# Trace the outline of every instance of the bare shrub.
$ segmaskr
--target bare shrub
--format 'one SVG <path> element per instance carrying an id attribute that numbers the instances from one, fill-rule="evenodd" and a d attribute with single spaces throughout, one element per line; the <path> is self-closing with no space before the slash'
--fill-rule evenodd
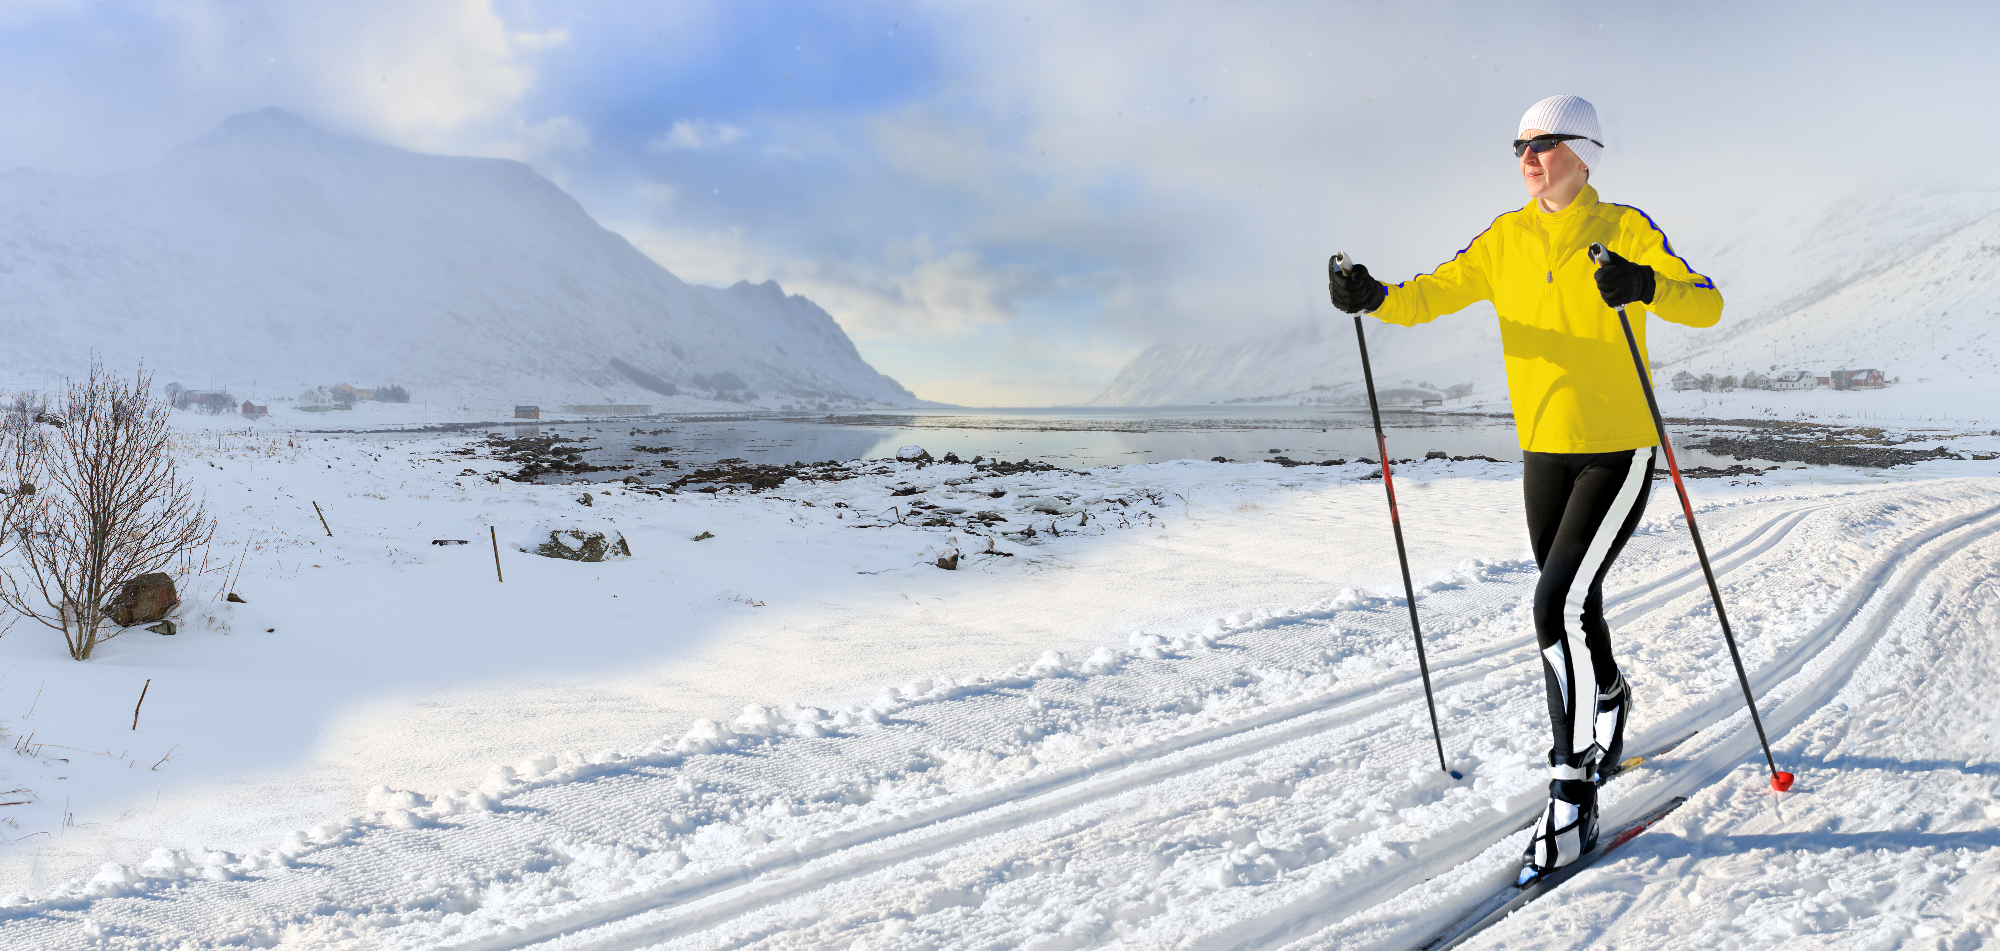
<path id="1" fill-rule="evenodd" d="M 33 502 L 42 482 L 41 463 L 46 450 L 49 413 L 46 397 L 31 391 L 16 394 L 0 406 L 0 555 L 18 539 L 20 519 Z"/>
<path id="2" fill-rule="evenodd" d="M 151 377 L 141 369 L 128 382 L 114 379 L 94 360 L 85 381 L 66 381 L 58 405 L 45 413 L 30 467 L 43 479 L 32 494 L 14 493 L 10 499 L 18 560 L 0 575 L 0 604 L 63 633 L 72 658 L 87 660 L 98 643 L 118 633 L 102 634 L 108 617 L 106 602 L 124 583 L 140 575 L 173 567 L 185 568 L 212 537 L 216 526 L 188 481 L 179 476 L 170 448 L 169 403 L 150 395 Z"/>

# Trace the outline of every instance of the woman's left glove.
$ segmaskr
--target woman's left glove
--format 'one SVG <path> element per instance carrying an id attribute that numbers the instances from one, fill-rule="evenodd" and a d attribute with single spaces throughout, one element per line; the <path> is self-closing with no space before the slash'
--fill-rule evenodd
<path id="1" fill-rule="evenodd" d="M 1619 307 L 1635 302 L 1651 303 L 1656 289 L 1655 272 L 1650 266 L 1635 264 L 1606 249 L 1605 253 L 1608 259 L 1599 266 L 1595 273 L 1595 279 L 1601 296 L 1608 306 Z"/>

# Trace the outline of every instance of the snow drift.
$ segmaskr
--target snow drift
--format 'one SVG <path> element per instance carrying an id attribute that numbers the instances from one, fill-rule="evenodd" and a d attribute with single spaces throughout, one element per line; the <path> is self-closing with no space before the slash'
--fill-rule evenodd
<path id="1" fill-rule="evenodd" d="M 26 169 L 0 175 L 0 324 L 10 341 L 0 367 L 18 374 L 74 372 L 94 350 L 114 367 L 143 361 L 161 377 L 190 383 L 258 381 L 266 394 L 337 382 L 404 384 L 419 395 L 443 389 L 588 402 L 661 402 L 651 394 L 774 400 L 852 399 L 912 404 L 912 394 L 868 365 L 824 309 L 769 282 L 720 289 L 686 284 L 593 220 L 571 196 L 517 161 L 418 154 L 316 129 L 295 115 L 273 109 L 234 117 L 148 169 L 77 179 Z"/>

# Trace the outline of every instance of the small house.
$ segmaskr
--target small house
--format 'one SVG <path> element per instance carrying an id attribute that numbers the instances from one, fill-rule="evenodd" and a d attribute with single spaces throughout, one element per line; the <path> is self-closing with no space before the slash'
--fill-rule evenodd
<path id="1" fill-rule="evenodd" d="M 1782 391 L 1811 389 L 1818 385 L 1818 381 L 1810 371 L 1796 370 L 1779 372 L 1770 377 L 1769 389 Z"/>
<path id="2" fill-rule="evenodd" d="M 539 420 L 541 411 L 538 405 L 516 405 L 514 408 L 514 418 L 521 419 Z"/>
<path id="3" fill-rule="evenodd" d="M 326 412 L 335 409 L 333 394 L 323 387 L 316 387 L 301 394 L 298 400 L 298 409 L 311 412 Z"/>
<path id="4" fill-rule="evenodd" d="M 1671 388 L 1676 391 L 1684 391 L 1699 388 L 1699 379 L 1690 372 L 1685 370 L 1677 373 L 1671 378 L 1670 383 Z"/>
<path id="5" fill-rule="evenodd" d="M 375 399 L 375 390 L 359 388 L 347 383 L 343 383 L 335 387 L 331 391 L 337 402 L 344 402 L 351 403 L 357 401 Z"/>
<path id="6" fill-rule="evenodd" d="M 258 405 L 246 400 L 241 405 L 241 416 L 252 419 L 260 418 L 269 414 L 268 405 Z"/>
<path id="7" fill-rule="evenodd" d="M 1884 374 L 1879 369 L 1863 369 L 1855 370 L 1841 369 L 1832 371 L 1832 387 L 1836 390 L 1871 389 L 1881 389 L 1887 384 Z"/>
<path id="8" fill-rule="evenodd" d="M 1772 388 L 1771 378 L 1764 373 L 1752 370 L 1745 373 L 1738 385 L 1744 389 L 1768 390 Z"/>

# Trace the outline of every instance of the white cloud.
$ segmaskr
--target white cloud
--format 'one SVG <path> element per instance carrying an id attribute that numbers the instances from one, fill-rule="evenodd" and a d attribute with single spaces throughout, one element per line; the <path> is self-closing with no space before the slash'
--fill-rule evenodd
<path id="1" fill-rule="evenodd" d="M 487 0 L 402 0 L 398 2 L 343 5 L 340 16 L 328 18 L 316 3 L 285 7 L 283 30 L 326 111 L 383 139 L 411 147 L 440 151 L 463 147 L 468 133 L 496 120 L 513 125 L 511 111 L 530 87 L 535 72 L 511 37 L 506 23 Z"/>
<path id="2" fill-rule="evenodd" d="M 521 49 L 533 51 L 542 51 L 556 48 L 566 45 L 570 38 L 567 29 L 555 28 L 540 32 L 520 31 L 513 35 L 514 43 Z"/>
<path id="3" fill-rule="evenodd" d="M 677 150 L 714 148 L 728 145 L 743 138 L 744 130 L 735 126 L 696 119 L 676 121 L 668 132 L 655 137 L 648 144 L 649 151 L 666 152 Z"/>

